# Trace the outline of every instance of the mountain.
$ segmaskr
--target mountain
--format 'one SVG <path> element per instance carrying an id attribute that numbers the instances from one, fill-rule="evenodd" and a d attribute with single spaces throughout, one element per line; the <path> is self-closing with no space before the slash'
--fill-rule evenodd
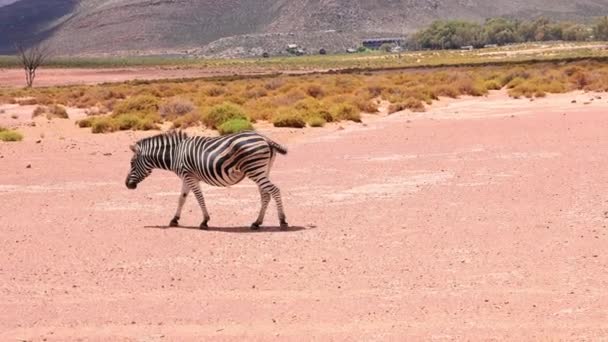
<path id="1" fill-rule="evenodd" d="M 437 19 L 463 19 L 481 21 L 489 17 L 504 16 L 527 18 L 542 16 L 579 21 L 602 15 L 608 15 L 608 1 L 602 0 L 353 0 L 111 0 L 0 0 L 0 53 L 12 52 L 16 43 L 45 41 L 61 54 L 74 55 L 119 54 L 158 54 L 196 52 L 203 54 L 232 56 L 255 54 L 265 51 L 276 53 L 283 51 L 286 43 L 297 43 L 311 50 L 323 47 L 331 51 L 355 45 L 363 38 L 392 35 L 403 36 Z"/>

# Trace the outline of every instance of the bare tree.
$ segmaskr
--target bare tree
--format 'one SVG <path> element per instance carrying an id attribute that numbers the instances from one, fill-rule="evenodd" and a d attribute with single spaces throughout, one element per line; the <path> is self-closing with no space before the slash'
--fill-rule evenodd
<path id="1" fill-rule="evenodd" d="M 44 63 L 49 56 L 50 52 L 48 48 L 44 46 L 38 44 L 32 46 L 28 48 L 24 48 L 21 44 L 16 46 L 17 52 L 17 56 L 25 71 L 26 82 L 27 88 L 32 88 L 36 74 L 37 69 Z"/>

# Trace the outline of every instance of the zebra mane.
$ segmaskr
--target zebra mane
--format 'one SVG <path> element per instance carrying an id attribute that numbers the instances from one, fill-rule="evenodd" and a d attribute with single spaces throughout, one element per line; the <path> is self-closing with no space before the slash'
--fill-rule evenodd
<path id="1" fill-rule="evenodd" d="M 188 134 L 180 130 L 172 130 L 170 131 L 153 136 L 141 139 L 142 140 L 137 141 L 136 146 L 142 147 L 147 145 L 152 142 L 157 142 L 161 141 L 166 144 L 172 145 L 174 143 L 178 143 L 187 138 L 188 138 Z"/>

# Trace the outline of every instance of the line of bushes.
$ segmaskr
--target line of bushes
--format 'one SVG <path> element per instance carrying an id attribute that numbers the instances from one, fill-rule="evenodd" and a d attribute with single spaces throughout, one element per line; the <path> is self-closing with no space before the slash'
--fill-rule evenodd
<path id="1" fill-rule="evenodd" d="M 503 45 L 512 43 L 550 41 L 577 41 L 608 40 L 608 17 L 599 18 L 592 24 L 585 24 L 563 21 L 553 21 L 542 17 L 534 20 L 524 21 L 498 17 L 489 19 L 481 24 L 473 22 L 458 20 L 440 20 L 433 22 L 430 26 L 415 33 L 409 40 L 409 45 L 415 49 L 458 49 L 464 46 L 482 47 L 489 44 Z"/>
<path id="2" fill-rule="evenodd" d="M 599 61 L 580 61 L 568 63 L 547 63 L 478 67 L 468 67 L 355 74 L 327 74 L 227 80 L 151 81 L 132 83 L 25 89 L 13 89 L 5 97 L 28 98 L 44 106 L 40 113 L 60 111 L 66 106 L 84 106 L 91 115 L 77 123 L 82 127 L 90 127 L 95 134 L 122 130 L 145 130 L 156 129 L 163 123 L 169 122 L 175 127 L 205 126 L 225 133 L 252 128 L 251 124 L 261 120 L 271 122 L 278 127 L 319 127 L 331 122 L 348 120 L 360 123 L 362 113 L 377 113 L 381 103 L 388 104 L 390 113 L 403 110 L 426 111 L 426 106 L 441 97 L 484 96 L 491 90 L 506 89 L 512 97 L 539 97 L 551 93 L 561 93 L 574 90 L 608 91 L 608 63 Z"/>

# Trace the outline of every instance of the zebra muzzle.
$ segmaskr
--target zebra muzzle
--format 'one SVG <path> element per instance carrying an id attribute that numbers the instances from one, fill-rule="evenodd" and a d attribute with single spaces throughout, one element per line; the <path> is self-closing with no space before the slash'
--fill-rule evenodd
<path id="1" fill-rule="evenodd" d="M 131 182 L 127 181 L 126 184 L 127 188 L 133 190 L 137 188 L 137 183 L 133 182 Z"/>

